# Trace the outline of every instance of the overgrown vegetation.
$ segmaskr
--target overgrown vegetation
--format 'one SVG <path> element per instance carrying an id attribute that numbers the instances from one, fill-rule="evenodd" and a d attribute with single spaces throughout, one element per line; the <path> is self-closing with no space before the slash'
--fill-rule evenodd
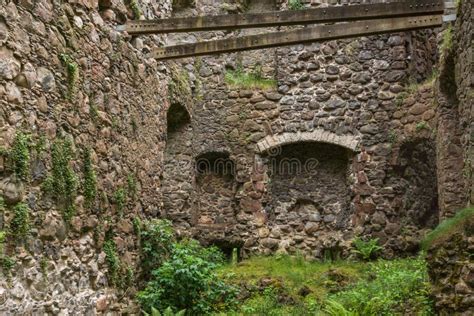
<path id="1" fill-rule="evenodd" d="M 138 187 L 137 180 L 134 174 L 131 173 L 127 175 L 127 188 L 128 196 L 133 200 L 136 198 L 138 190 Z"/>
<path id="2" fill-rule="evenodd" d="M 30 231 L 30 210 L 28 206 L 24 203 L 19 203 L 13 207 L 13 217 L 10 223 L 10 234 L 18 241 L 22 241 L 29 235 Z"/>
<path id="3" fill-rule="evenodd" d="M 198 315 L 207 314 L 214 311 L 224 310 L 234 306 L 236 291 L 234 287 L 228 285 L 217 276 L 216 269 L 224 263 L 224 256 L 216 247 L 206 248 L 202 247 L 197 241 L 187 239 L 176 243 L 170 221 L 154 220 L 141 225 L 137 223 L 139 227 L 142 252 L 142 263 L 149 278 L 145 288 L 138 295 L 138 299 L 144 311 L 151 312 L 153 307 L 160 312 L 170 308 L 175 312 L 186 310 L 186 315 Z"/>
<path id="4" fill-rule="evenodd" d="M 355 248 L 353 252 L 360 256 L 362 259 L 367 261 L 370 260 L 376 259 L 378 255 L 381 251 L 383 248 L 378 245 L 378 238 L 372 239 L 367 240 L 369 241 L 365 241 L 359 237 L 357 237 L 352 242 Z"/>
<path id="5" fill-rule="evenodd" d="M 120 260 L 116 250 L 116 246 L 113 240 L 111 239 L 105 241 L 103 246 L 103 250 L 106 255 L 106 260 L 108 268 L 108 278 L 113 286 L 118 286 L 120 282 L 119 276 L 120 264 Z"/>
<path id="6" fill-rule="evenodd" d="M 76 94 L 77 94 L 79 77 L 79 66 L 70 55 L 66 54 L 61 54 L 60 59 L 66 68 L 67 74 L 67 85 L 68 89 L 67 94 L 67 99 L 71 101 L 75 100 Z"/>
<path id="7" fill-rule="evenodd" d="M 330 315 L 336 316 L 347 315 L 393 315 L 404 314 L 428 315 L 432 314 L 425 262 L 420 258 L 389 261 L 382 260 L 367 264 L 340 261 L 331 263 L 311 262 L 306 261 L 300 256 L 293 257 L 285 256 L 257 257 L 241 262 L 237 266 L 227 265 L 219 270 L 219 274 L 227 281 L 238 284 L 240 288 L 248 292 L 245 299 L 237 309 L 219 315 Z"/>
<path id="8" fill-rule="evenodd" d="M 136 20 L 140 19 L 142 12 L 138 4 L 137 0 L 127 0 L 128 4 L 128 6 L 133 13 L 134 17 Z"/>
<path id="9" fill-rule="evenodd" d="M 439 224 L 436 229 L 430 232 L 424 239 L 421 244 L 422 245 L 422 249 L 426 250 L 433 244 L 440 241 L 444 240 L 448 236 L 453 233 L 457 231 L 461 231 L 468 224 L 474 222 L 474 207 L 471 207 L 457 212 L 455 216 L 444 221 Z"/>
<path id="10" fill-rule="evenodd" d="M 119 214 L 122 217 L 125 206 L 127 197 L 126 191 L 124 188 L 120 187 L 121 188 L 116 189 L 113 195 L 113 202 L 116 206 Z"/>
<path id="11" fill-rule="evenodd" d="M 5 275 L 9 275 L 10 271 L 14 267 L 15 263 L 14 259 L 8 256 L 5 251 L 5 244 L 7 240 L 7 232 L 3 231 L 0 231 L 0 265 L 4 274 Z"/>
<path id="12" fill-rule="evenodd" d="M 7 156 L 12 166 L 12 170 L 16 176 L 22 180 L 27 180 L 29 175 L 30 161 L 30 154 L 31 136 L 19 131 L 15 134 L 15 138 L 12 147 Z"/>
<path id="13" fill-rule="evenodd" d="M 241 66 L 236 70 L 227 70 L 225 75 L 225 79 L 226 83 L 232 86 L 244 88 L 248 88 L 271 89 L 277 87 L 277 81 L 274 79 L 267 79 L 262 76 L 261 68 L 257 67 L 255 71 L 249 73 L 244 71 Z"/>
<path id="14" fill-rule="evenodd" d="M 52 146 L 52 166 L 51 175 L 47 178 L 43 184 L 44 190 L 53 196 L 61 210 L 64 218 L 68 223 L 75 213 L 74 201 L 77 194 L 77 188 L 78 180 L 76 175 L 71 166 L 71 161 L 73 157 L 73 150 L 71 141 L 67 139 L 57 139 Z"/>
<path id="15" fill-rule="evenodd" d="M 304 9 L 304 5 L 301 0 L 289 0 L 288 2 L 288 6 L 289 10 L 299 10 Z"/>
<path id="16" fill-rule="evenodd" d="M 91 157 L 91 152 L 88 148 L 83 151 L 83 171 L 84 175 L 83 188 L 83 192 L 85 200 L 86 206 L 91 206 L 96 198 L 97 192 L 97 181 L 96 174 L 93 167 Z"/>
<path id="17" fill-rule="evenodd" d="M 454 32 L 453 28 L 451 24 L 449 24 L 447 28 L 443 31 L 442 37 L 442 41 L 440 49 L 442 55 L 442 59 L 445 57 L 448 52 L 452 49 L 454 40 L 453 41 L 454 36 Z"/>

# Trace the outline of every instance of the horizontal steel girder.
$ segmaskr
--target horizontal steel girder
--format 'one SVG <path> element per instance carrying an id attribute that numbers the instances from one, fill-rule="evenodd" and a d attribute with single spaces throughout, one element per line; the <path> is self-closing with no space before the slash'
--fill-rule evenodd
<path id="1" fill-rule="evenodd" d="M 218 40 L 172 46 L 156 49 L 151 52 L 149 56 L 156 59 L 163 60 L 196 56 L 226 53 L 283 46 L 321 41 L 372 35 L 437 27 L 442 25 L 443 21 L 442 15 L 427 15 L 422 16 L 394 18 L 390 18 L 326 25 L 322 25 L 295 30 L 248 36 Z"/>
<path id="2" fill-rule="evenodd" d="M 403 17 L 421 15 L 443 14 L 444 6 L 443 0 L 408 0 L 400 2 L 384 3 L 329 7 L 303 10 L 287 11 L 280 11 L 250 14 L 234 14 L 211 16 L 204 16 L 184 18 L 175 18 L 155 20 L 131 21 L 117 28 L 118 30 L 127 32 L 131 35 L 162 33 L 187 32 L 217 30 L 222 30 L 263 27 L 339 22 L 348 22 L 358 20 Z"/>

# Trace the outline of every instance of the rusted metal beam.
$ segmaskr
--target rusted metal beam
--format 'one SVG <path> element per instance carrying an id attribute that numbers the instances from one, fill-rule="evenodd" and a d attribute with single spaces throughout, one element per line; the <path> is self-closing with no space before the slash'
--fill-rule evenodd
<path id="1" fill-rule="evenodd" d="M 187 18 L 176 18 L 156 20 L 131 21 L 124 25 L 118 27 L 117 29 L 121 31 L 125 31 L 132 35 L 158 33 L 187 32 L 217 30 L 278 26 L 337 22 L 347 22 L 357 20 L 373 19 L 386 17 L 391 18 L 420 15 L 437 14 L 442 14 L 444 7 L 443 0 L 408 0 L 400 2 L 338 6 L 324 8 L 290 11 L 280 11 L 252 14 L 237 14 L 193 17 Z"/>
<path id="2" fill-rule="evenodd" d="M 419 29 L 436 27 L 442 25 L 443 21 L 442 15 L 428 15 L 422 16 L 371 20 L 355 22 L 342 23 L 330 25 L 323 25 L 282 32 L 278 32 L 227 39 L 179 45 L 161 48 L 153 50 L 148 56 L 161 60 L 233 52 L 283 46 L 305 43 L 354 37 Z"/>

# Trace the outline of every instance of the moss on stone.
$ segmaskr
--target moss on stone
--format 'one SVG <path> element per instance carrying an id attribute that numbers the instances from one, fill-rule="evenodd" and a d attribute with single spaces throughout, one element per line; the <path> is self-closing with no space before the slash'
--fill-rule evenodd
<path id="1" fill-rule="evenodd" d="M 474 223 L 474 207 L 470 207 L 457 212 L 455 216 L 444 221 L 439 224 L 436 229 L 432 231 L 426 236 L 422 242 L 422 249 L 427 250 L 432 246 L 444 240 L 449 236 L 457 232 L 463 231 L 467 225 Z"/>

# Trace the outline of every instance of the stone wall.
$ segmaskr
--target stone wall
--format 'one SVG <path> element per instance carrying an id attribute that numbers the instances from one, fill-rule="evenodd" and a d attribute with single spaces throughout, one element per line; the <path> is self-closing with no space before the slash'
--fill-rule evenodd
<path id="1" fill-rule="evenodd" d="M 456 229 L 434 242 L 429 249 L 427 257 L 429 275 L 435 301 L 436 311 L 441 315 L 471 315 L 474 307 L 474 265 L 472 262 L 472 258 L 474 251 L 474 218 L 467 218 L 464 223 L 460 223 Z"/>
<path id="2" fill-rule="evenodd" d="M 302 250 L 310 257 L 321 257 L 325 249 L 340 248 L 346 251 L 354 234 L 378 237 L 386 246 L 386 255 L 391 256 L 395 250 L 415 251 L 421 229 L 432 227 L 437 222 L 437 188 L 434 143 L 436 112 L 431 86 L 418 84 L 431 76 L 436 59 L 436 32 L 429 30 L 286 47 L 181 60 L 181 68 L 189 77 L 194 96 L 189 106 L 193 129 L 192 147 L 194 160 L 204 153 L 227 152 L 235 165 L 235 192 L 231 198 L 237 223 L 211 226 L 181 225 L 183 233 L 196 236 L 206 243 L 244 245 L 243 253 Z M 318 160 L 320 169 L 316 168 L 319 178 L 304 177 L 307 181 L 292 181 L 290 177 L 270 174 L 272 157 L 276 161 L 296 159 L 303 165 L 309 158 Z M 230 71 L 256 74 L 262 79 L 276 78 L 275 86 L 267 89 L 243 87 L 225 82 Z M 276 30 L 275 29 L 173 35 L 168 38 L 173 42 L 190 42 Z M 229 7 L 210 0 L 197 2 L 195 7 L 179 11 L 180 15 L 225 13 Z M 190 205 L 189 213 L 196 213 L 202 190 L 195 186 L 187 192 L 194 204 Z M 309 147 L 306 157 L 294 157 L 296 147 Z M 324 163 L 335 158 L 344 160 L 338 169 Z M 338 196 L 338 202 L 321 201 L 318 196 Z M 167 210 L 176 223 L 179 211 Z M 330 159 L 317 148 L 325 152 L 342 155 Z M 311 221 L 319 216 L 328 222 Z M 310 2 L 313 6 L 330 4 Z M 283 2 L 278 4 L 283 10 L 287 4 Z M 417 189 L 425 181 L 429 186 Z M 281 196 L 285 196 L 285 203 L 279 202 Z M 417 150 L 411 156 L 411 146 Z M 287 226 L 289 222 L 294 223 L 290 230 Z M 424 197 L 417 203 L 417 195 Z M 286 139 L 278 145 L 278 139 Z"/>
<path id="3" fill-rule="evenodd" d="M 461 1 L 458 8 L 458 18 L 452 28 L 445 30 L 446 38 L 451 39 L 451 44 L 446 47 L 442 55 L 440 77 L 436 91 L 437 101 L 439 105 L 438 118 L 439 116 L 437 144 L 439 191 L 440 199 L 439 203 L 443 217 L 452 217 L 456 211 L 473 203 L 472 190 L 474 184 L 473 175 L 473 151 L 472 147 L 473 139 L 473 132 L 472 119 L 474 111 L 473 104 L 473 89 L 474 85 L 472 75 L 473 71 L 472 58 L 473 54 L 472 41 L 472 4 L 468 1 Z"/>
<path id="4" fill-rule="evenodd" d="M 20 199 L 29 206 L 30 235 L 25 238 L 7 240 L 2 260 L 9 255 L 15 266 L 8 272 L 4 267 L 0 281 L 0 315 L 48 314 L 74 314 L 89 315 L 106 310 L 125 311 L 133 308 L 128 298 L 134 294 L 133 286 L 126 291 L 116 290 L 112 287 L 103 246 L 105 239 L 113 239 L 121 265 L 138 274 L 136 238 L 132 226 L 132 218 L 156 216 L 160 213 L 162 200 L 158 191 L 160 180 L 166 132 L 166 111 L 168 107 L 168 69 L 164 64 L 145 58 L 145 53 L 162 42 L 162 38 L 157 36 L 132 39 L 115 31 L 114 26 L 134 17 L 134 12 L 121 1 L 76 0 L 72 1 L 40 0 L 0 1 L 0 145 L 8 151 L 12 146 L 16 133 L 20 132 L 31 135 L 32 142 L 37 144 L 43 135 L 46 148 L 39 150 L 31 149 L 30 176 L 21 184 L 15 179 L 3 154 L 0 160 L 0 190 L 7 203 L 7 208 L 1 212 L 0 230 L 9 231 L 16 203 Z M 62 208 L 41 189 L 44 180 L 51 172 L 52 165 L 51 152 L 53 143 L 62 138 L 71 140 L 73 145 L 72 169 L 78 180 L 77 195 L 72 195 L 76 212 L 68 223 L 62 219 Z M 88 148 L 91 153 L 92 165 L 97 177 L 97 196 L 90 206 L 84 202 L 84 178 L 82 153 Z M 165 17 L 171 9 L 169 1 L 155 1 L 140 5 L 144 18 Z M 132 187 L 118 206 L 118 193 L 123 192 L 135 181 L 137 195 L 132 194 Z"/>

